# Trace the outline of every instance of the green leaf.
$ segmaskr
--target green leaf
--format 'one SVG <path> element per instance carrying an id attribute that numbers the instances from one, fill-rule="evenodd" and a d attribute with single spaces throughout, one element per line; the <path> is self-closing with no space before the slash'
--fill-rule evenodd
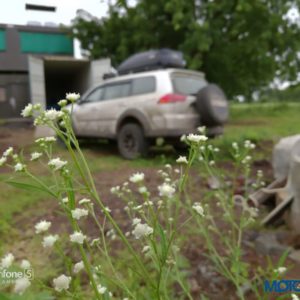
<path id="1" fill-rule="evenodd" d="M 14 187 L 25 190 L 32 191 L 38 191 L 45 192 L 51 195 L 52 196 L 56 197 L 55 193 L 53 193 L 46 189 L 40 186 L 38 186 L 26 183 L 13 181 L 9 180 L 5 181 L 4 182 Z"/>
<path id="2" fill-rule="evenodd" d="M 158 226 L 158 231 L 160 236 L 161 252 L 161 261 L 164 262 L 167 258 L 168 252 L 168 248 L 167 243 L 166 236 L 163 229 L 159 223 Z"/>

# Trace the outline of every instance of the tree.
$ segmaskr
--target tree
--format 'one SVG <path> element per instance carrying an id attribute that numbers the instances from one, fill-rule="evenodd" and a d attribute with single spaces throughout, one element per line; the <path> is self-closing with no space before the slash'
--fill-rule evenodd
<path id="1" fill-rule="evenodd" d="M 203 71 L 209 81 L 218 83 L 226 92 L 229 97 L 240 95 L 250 96 L 253 92 L 269 85 L 275 77 L 283 81 L 292 81 L 296 79 L 299 66 L 300 33 L 299 20 L 293 20 L 287 15 L 299 11 L 300 0 L 221 0 L 137 0 L 134 7 L 129 6 L 126 0 L 121 0 L 118 4 L 110 5 L 108 16 L 102 20 L 96 19 L 86 20 L 77 16 L 72 27 L 73 35 L 80 40 L 83 48 L 88 50 L 91 58 L 110 57 L 115 66 L 134 53 L 149 49 L 167 47 L 183 51 L 189 68 Z"/>

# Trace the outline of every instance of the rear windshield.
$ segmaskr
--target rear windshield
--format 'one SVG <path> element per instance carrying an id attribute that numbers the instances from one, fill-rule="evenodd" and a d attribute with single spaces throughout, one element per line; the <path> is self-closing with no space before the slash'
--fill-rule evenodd
<path id="1" fill-rule="evenodd" d="M 206 85 L 206 81 L 201 77 L 190 75 L 177 74 L 173 74 L 172 79 L 174 90 L 177 93 L 189 95 L 190 94 L 195 94 L 202 88 Z"/>

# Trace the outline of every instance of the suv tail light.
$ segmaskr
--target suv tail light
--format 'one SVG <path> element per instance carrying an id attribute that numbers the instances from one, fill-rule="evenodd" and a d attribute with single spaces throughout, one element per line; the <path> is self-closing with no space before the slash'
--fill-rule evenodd
<path id="1" fill-rule="evenodd" d="M 178 102 L 182 102 L 186 100 L 187 96 L 179 94 L 169 93 L 171 94 L 167 94 L 161 97 L 158 102 L 160 104 L 165 104 Z"/>

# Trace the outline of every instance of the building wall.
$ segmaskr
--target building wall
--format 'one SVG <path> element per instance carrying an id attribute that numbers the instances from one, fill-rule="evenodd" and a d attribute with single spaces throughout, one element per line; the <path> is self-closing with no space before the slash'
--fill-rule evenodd
<path id="1" fill-rule="evenodd" d="M 20 117 L 20 114 L 25 105 L 29 102 L 29 79 L 27 74 L 16 74 L 0 74 L 0 118 L 16 118 Z"/>
<path id="2" fill-rule="evenodd" d="M 15 118 L 20 117 L 20 113 L 24 106 L 30 102 L 30 86 L 28 57 L 33 54 L 41 58 L 45 55 L 73 56 L 73 40 L 68 36 L 61 29 L 41 26 L 25 26 L 0 24 L 0 118 Z"/>
<path id="3" fill-rule="evenodd" d="M 2 25 L 0 23 L 0 72 L 11 72 L 28 71 L 28 62 L 27 58 L 29 54 L 42 55 L 48 54 L 55 55 L 62 55 L 73 56 L 74 51 L 73 46 L 73 40 L 64 33 L 59 28 L 49 28 L 41 26 L 24 26 Z"/>

